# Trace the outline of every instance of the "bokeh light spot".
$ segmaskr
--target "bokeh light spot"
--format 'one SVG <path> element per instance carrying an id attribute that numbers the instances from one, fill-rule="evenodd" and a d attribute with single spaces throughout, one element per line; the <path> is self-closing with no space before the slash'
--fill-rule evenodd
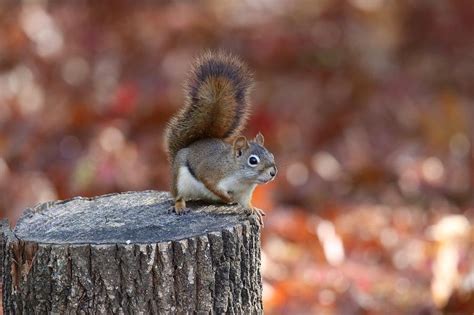
<path id="1" fill-rule="evenodd" d="M 62 67 L 62 76 L 65 82 L 71 85 L 76 86 L 84 82 L 87 77 L 89 73 L 89 66 L 87 62 L 83 58 L 79 57 L 72 57 L 65 62 Z"/>
<path id="2" fill-rule="evenodd" d="M 339 163 L 330 153 L 326 152 L 321 152 L 314 155 L 312 160 L 312 164 L 313 170 L 317 173 L 324 179 L 330 181 L 335 180 L 340 177 L 341 171 L 341 167 Z"/>
<path id="3" fill-rule="evenodd" d="M 438 158 L 434 157 L 430 157 L 423 162 L 422 167 L 422 172 L 424 179 L 430 183 L 435 184 L 439 183 L 442 179 L 444 174 L 444 168 L 442 163 Z"/>
<path id="4" fill-rule="evenodd" d="M 297 162 L 292 164 L 287 168 L 286 175 L 287 179 L 290 184 L 294 186 L 299 186 L 303 185 L 307 182 L 309 174 L 308 169 L 304 164 L 300 162 Z"/>
<path id="5" fill-rule="evenodd" d="M 124 144 L 124 136 L 122 132 L 118 129 L 114 127 L 109 127 L 102 131 L 102 132 L 99 137 L 99 141 L 101 146 L 105 151 L 110 152 L 118 150 L 122 148 Z"/>

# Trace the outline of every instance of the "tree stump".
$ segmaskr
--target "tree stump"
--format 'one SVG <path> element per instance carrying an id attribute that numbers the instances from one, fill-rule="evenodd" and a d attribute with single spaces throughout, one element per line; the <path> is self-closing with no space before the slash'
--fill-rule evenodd
<path id="1" fill-rule="evenodd" d="M 91 198 L 75 198 L 70 200 L 45 203 L 27 210 L 19 220 L 14 230 L 6 238 L 3 281 L 4 307 L 5 314 L 79 313 L 160 314 L 185 314 L 190 313 L 207 314 L 238 313 L 251 314 L 262 313 L 262 288 L 260 272 L 260 230 L 256 217 L 247 215 L 240 206 L 220 206 L 189 202 L 190 212 L 179 216 L 169 212 L 172 206 L 172 201 L 168 193 L 152 191 L 113 194 Z"/>
<path id="2" fill-rule="evenodd" d="M 6 240 L 6 236 L 4 231 L 8 228 L 8 221 L 5 219 L 0 219 L 0 278 L 4 277 L 3 276 L 3 266 L 4 248 Z"/>

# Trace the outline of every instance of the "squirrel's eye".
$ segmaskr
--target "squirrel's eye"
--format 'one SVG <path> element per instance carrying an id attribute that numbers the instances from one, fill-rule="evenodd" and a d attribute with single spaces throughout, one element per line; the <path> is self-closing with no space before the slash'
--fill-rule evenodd
<path id="1" fill-rule="evenodd" d="M 259 157 L 255 155 L 251 155 L 248 160 L 248 162 L 249 166 L 254 167 L 260 162 L 260 161 Z"/>

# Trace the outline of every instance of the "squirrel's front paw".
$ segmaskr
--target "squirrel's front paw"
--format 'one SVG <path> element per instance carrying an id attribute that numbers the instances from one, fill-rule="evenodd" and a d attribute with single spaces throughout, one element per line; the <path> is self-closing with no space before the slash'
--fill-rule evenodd
<path id="1" fill-rule="evenodd" d="M 250 209 L 249 207 L 247 214 L 250 215 L 255 214 L 257 217 L 259 225 L 263 228 L 264 227 L 263 216 L 265 216 L 266 215 L 264 211 L 260 209 L 255 207 L 251 207 Z"/>
<path id="2" fill-rule="evenodd" d="M 187 212 L 186 205 L 186 203 L 184 199 L 177 199 L 175 202 L 174 208 L 173 209 L 176 214 L 179 215 L 183 214 Z"/>

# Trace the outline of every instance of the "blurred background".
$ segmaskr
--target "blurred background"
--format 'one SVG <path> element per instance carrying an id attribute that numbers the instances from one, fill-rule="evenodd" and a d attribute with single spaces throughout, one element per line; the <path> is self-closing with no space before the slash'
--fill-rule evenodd
<path id="1" fill-rule="evenodd" d="M 266 314 L 471 314 L 474 310 L 473 196 L 474 164 L 472 145 L 474 110 L 474 4 L 471 0 L 448 1 L 416 0 L 355 0 L 291 1 L 277 0 L 176 2 L 126 1 L 15 1 L 0 1 L 0 212 L 14 222 L 23 209 L 43 201 L 121 191 L 150 189 L 169 190 L 169 169 L 163 149 L 162 134 L 167 120 L 183 104 L 182 83 L 193 57 L 208 48 L 222 48 L 241 56 L 255 72 L 258 83 L 252 95 L 254 111 L 245 134 L 252 136 L 262 130 L 268 147 L 275 155 L 280 170 L 276 181 L 257 189 L 253 202 L 267 212 L 262 238 L 264 301 Z"/>

